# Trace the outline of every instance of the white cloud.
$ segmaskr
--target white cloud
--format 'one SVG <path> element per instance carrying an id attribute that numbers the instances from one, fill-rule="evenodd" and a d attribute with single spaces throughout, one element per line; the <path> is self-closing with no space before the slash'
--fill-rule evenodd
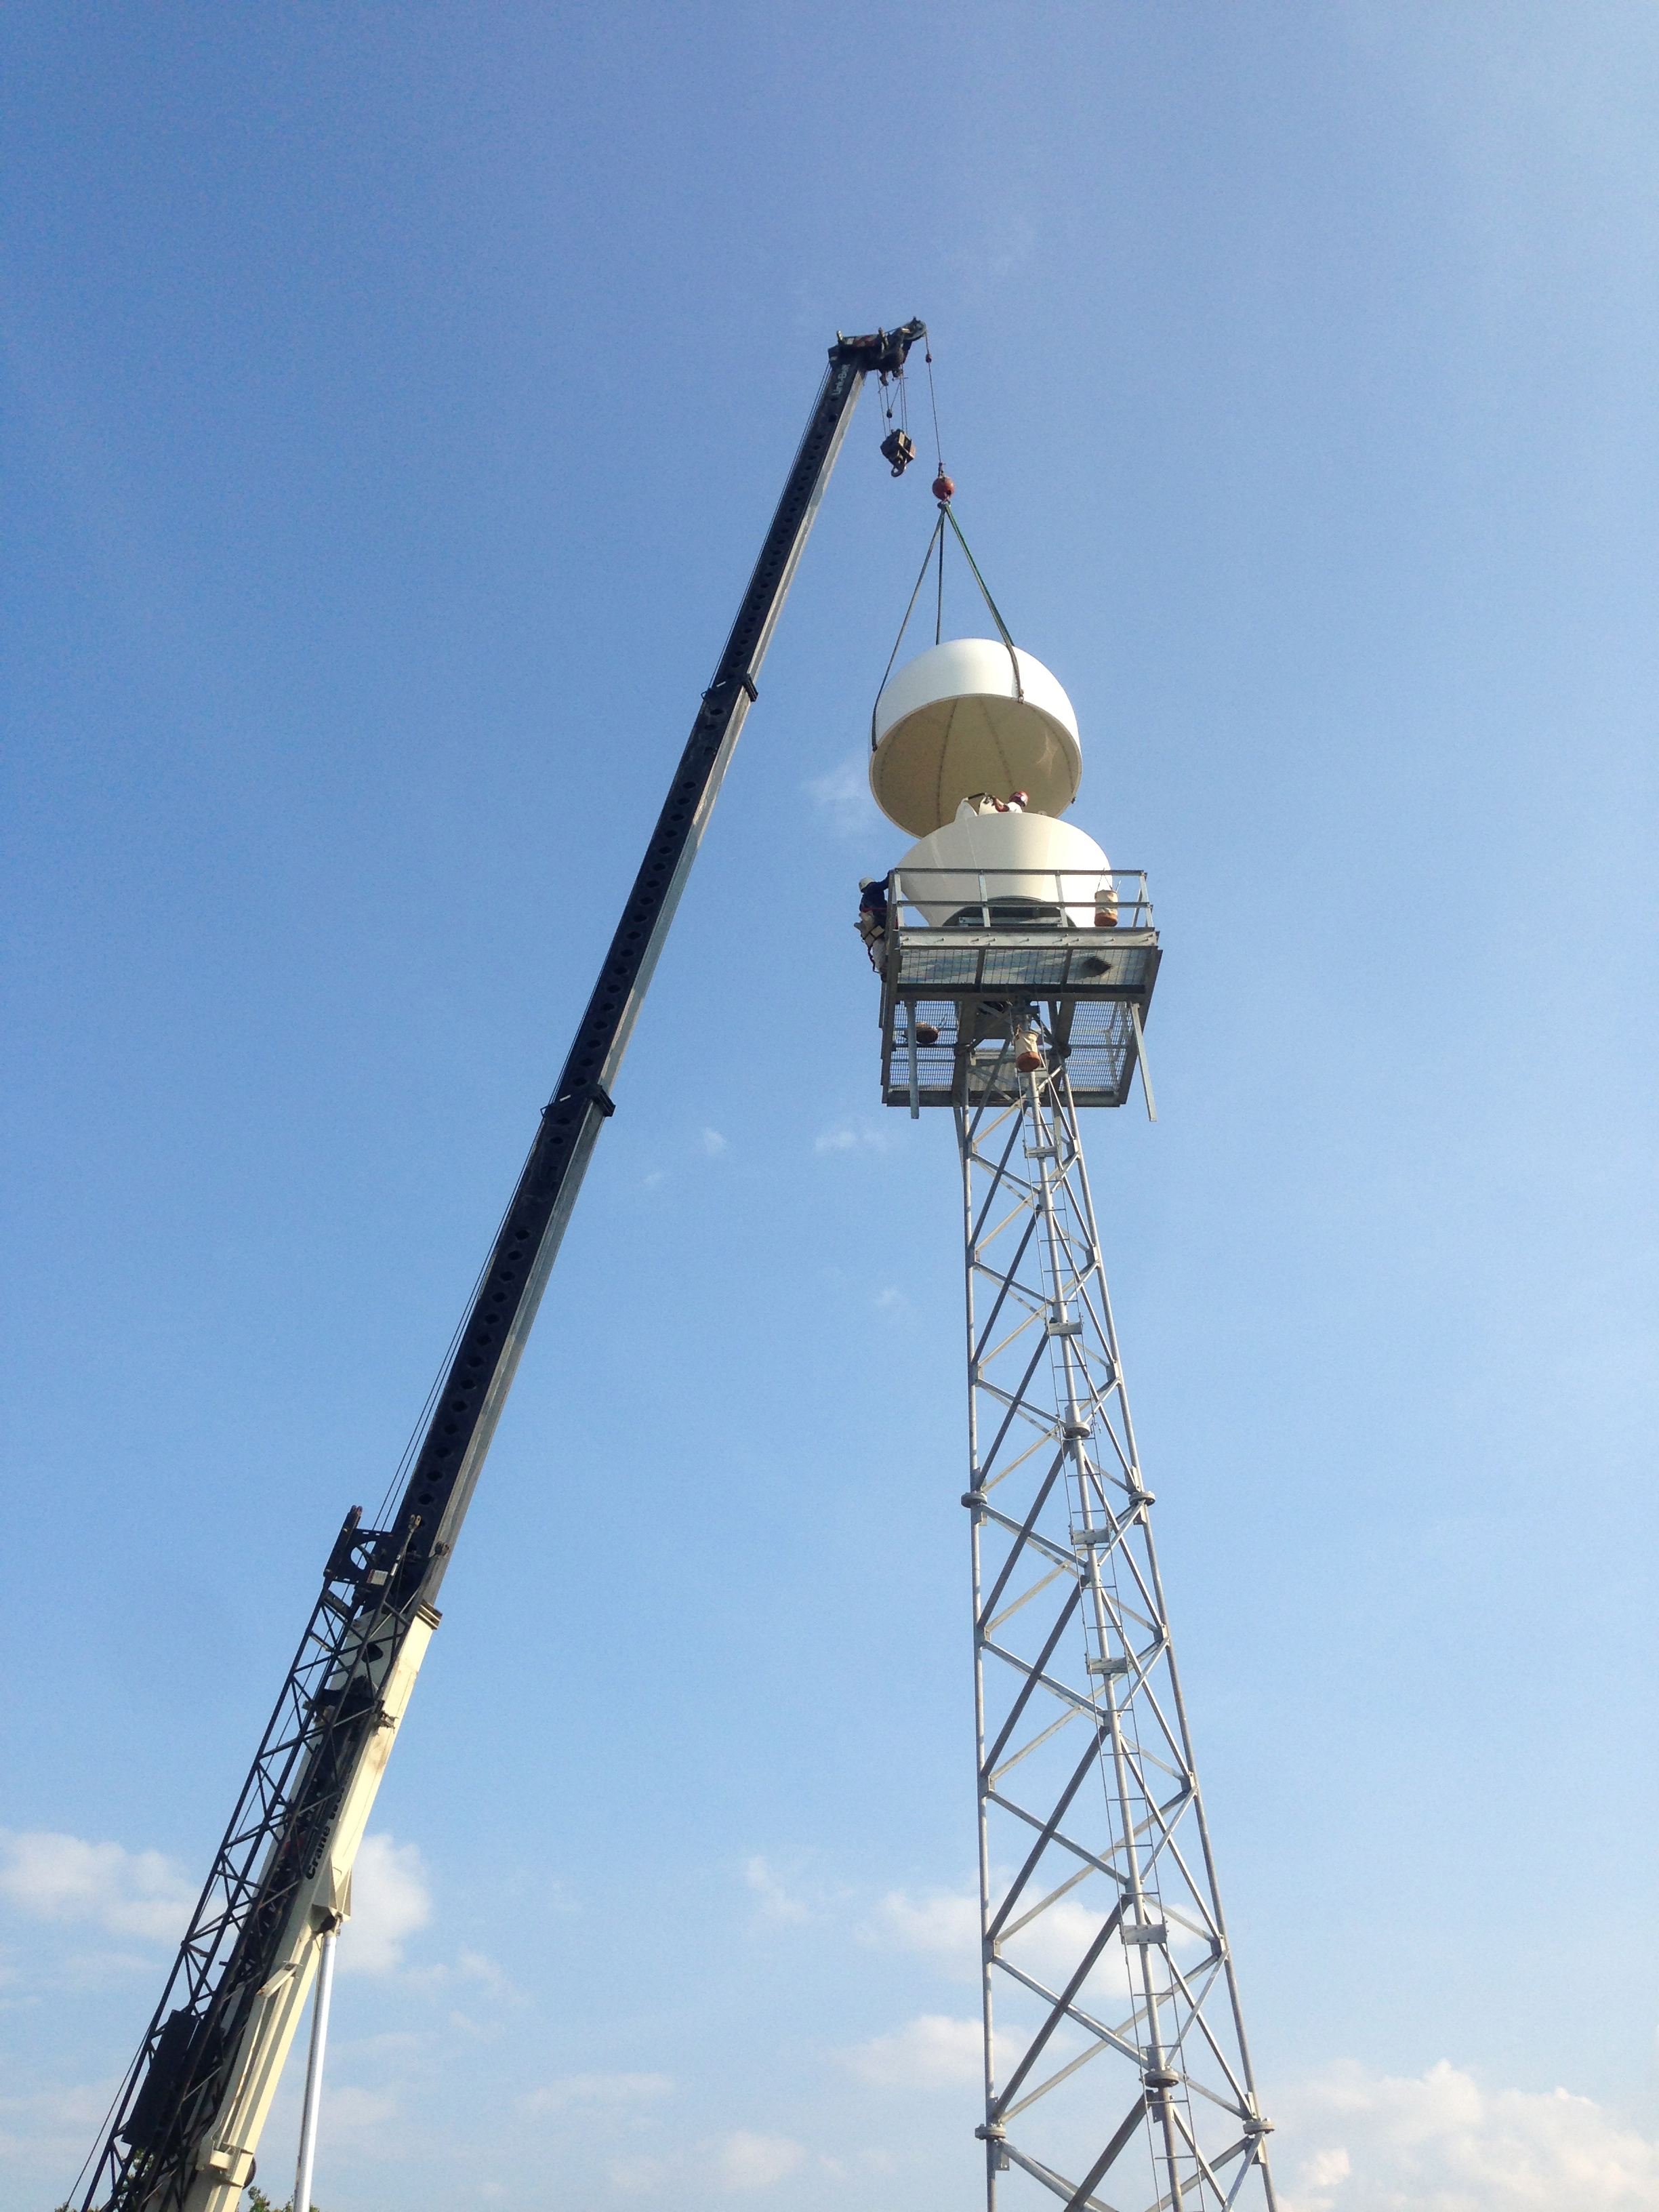
<path id="1" fill-rule="evenodd" d="M 68 1954 L 60 1962 L 58 1978 L 65 1987 L 80 1990 L 106 1988 L 133 1974 L 153 1976 L 158 1963 L 157 1951 L 100 1949 L 80 1950 Z"/>
<path id="2" fill-rule="evenodd" d="M 710 1126 L 702 1128 L 698 1140 L 698 1148 L 704 1157 L 711 1158 L 719 1158 L 729 1150 L 728 1139 Z"/>
<path id="3" fill-rule="evenodd" d="M 465 1985 L 485 1996 L 515 2005 L 522 2005 L 527 2001 L 498 1963 L 486 1954 L 462 1948 L 453 1963 L 436 1961 L 408 1970 L 402 1978 L 406 1986 L 414 1990 L 436 1992 Z M 452 2014 L 451 2020 L 471 2033 L 485 2033 L 463 2014 Z M 390 1972 L 385 1966 L 365 1969 L 360 1965 L 357 1971 Z"/>
<path id="4" fill-rule="evenodd" d="M 814 1151 L 819 1156 L 854 1152 L 882 1152 L 890 1148 L 890 1138 L 886 1129 L 867 1124 L 854 1125 L 845 1122 L 823 1133 L 815 1139 Z"/>
<path id="5" fill-rule="evenodd" d="M 915 1897 L 900 1890 L 888 1893 L 860 1931 L 860 1940 L 878 1948 L 929 1954 L 957 1978 L 977 1980 L 980 1966 L 979 1905 L 976 1891 L 930 1893 Z M 1007 1942 L 1008 1956 L 1054 1986 L 1066 1979 L 1097 1936 L 1107 1907 L 1099 1894 L 1100 1885 L 1093 1882 L 1055 1900 Z M 1127 1958 L 1120 1946 L 1113 1946 L 1096 1966 L 1096 1974 L 1127 1994 L 1131 1986 Z M 1171 1924 L 1171 1947 L 1177 1957 L 1190 1956 L 1202 1948 L 1199 1939 Z"/>
<path id="6" fill-rule="evenodd" d="M 1284 2160 L 1291 2185 L 1285 2212 L 1659 2212 L 1659 2147 L 1590 2100 L 1559 2088 L 1547 2092 L 1487 2089 L 1444 2060 L 1418 2078 L 1392 2077 L 1346 2063 L 1276 2101 L 1281 2142 L 1308 2147 Z"/>
<path id="7" fill-rule="evenodd" d="M 1090 1902 L 1085 1894 L 1075 1893 L 1053 1901 L 1036 1918 L 1005 1940 L 1006 1955 L 1054 1987 L 1066 1980 L 1098 1936 L 1107 1907 Z M 1103 1985 L 1127 1997 L 1133 1985 L 1128 1957 L 1120 1944 L 1112 1943 L 1098 1960 L 1090 1985 L 1097 1994 Z M 1174 1943 L 1176 1951 L 1187 1947 Z"/>
<path id="8" fill-rule="evenodd" d="M 744 1881 L 759 1900 L 761 1919 L 775 1924 L 798 1923 L 811 1917 L 807 1904 L 788 1892 L 784 1884 L 762 1856 L 750 1856 L 744 1867 Z"/>
<path id="9" fill-rule="evenodd" d="M 4 2167 L 8 2189 L 18 2203 L 56 2203 L 63 2197 L 64 2176 L 75 2170 L 89 2143 L 98 2137 L 106 2122 L 117 2081 L 112 2078 L 97 2083 L 53 2086 L 18 2094 L 0 2094 L 0 2165 Z"/>
<path id="10" fill-rule="evenodd" d="M 722 2186 L 741 2190 L 769 2187 L 800 2166 L 806 2154 L 800 2145 L 787 2138 L 765 2136 L 738 2130 L 719 2139 L 714 2146 L 714 2179 Z"/>
<path id="11" fill-rule="evenodd" d="M 979 1970 L 980 1923 L 977 1893 L 935 1893 L 916 1899 L 896 1890 L 884 1897 L 874 1916 L 860 1932 L 863 1940 L 879 1948 L 926 1953 L 940 1960 L 958 1973 L 976 1978 Z"/>
<path id="12" fill-rule="evenodd" d="M 456 1972 L 461 1978 L 481 1984 L 492 1994 L 503 1995 L 512 1993 L 512 1984 L 498 1963 L 484 1954 L 463 1948 L 457 1956 Z"/>
<path id="13" fill-rule="evenodd" d="M 331 2136 L 373 2136 L 386 2123 L 397 2116 L 400 2108 L 397 2095 L 350 2086 L 325 2087 L 325 2124 Z"/>
<path id="14" fill-rule="evenodd" d="M 867 756 L 862 750 L 825 775 L 809 781 L 806 787 L 815 810 L 836 836 L 847 838 L 891 839 L 892 830 L 876 805 L 869 788 Z M 849 900 L 849 924 L 857 902 L 855 896 Z M 878 872 L 878 863 L 872 863 L 870 872 Z"/>
<path id="15" fill-rule="evenodd" d="M 525 1991 L 516 1988 L 501 1966 L 483 1951 L 469 1951 L 462 1946 L 453 1963 L 436 1959 L 428 1966 L 410 1966 L 402 1978 L 405 1988 L 437 1993 L 440 1990 L 466 1997 L 491 1997 L 501 2004 L 527 2004 Z M 493 2035 L 499 2028 L 483 2028 L 465 2013 L 453 2013 L 448 2018 L 468 2035 Z M 358 1972 L 390 1969 L 364 1969 L 358 1966 Z"/>
<path id="16" fill-rule="evenodd" d="M 675 2178 L 672 2161 L 654 2156 L 631 2156 L 612 2161 L 609 2168 L 609 2179 L 613 2187 L 624 2193 L 641 2193 L 666 2186 Z"/>
<path id="17" fill-rule="evenodd" d="M 8 2118 L 20 2118 L 45 2138 L 82 2141 L 106 2118 L 116 2081 L 113 2077 L 96 2083 L 52 2087 L 20 2096 L 0 2096 L 0 2114 Z"/>
<path id="18" fill-rule="evenodd" d="M 641 2156 L 614 2161 L 609 2177 L 616 2188 L 631 2193 L 673 2188 L 678 2194 L 691 2187 L 700 2192 L 711 2186 L 738 2191 L 769 2188 L 796 2171 L 806 2159 L 805 2148 L 791 2139 L 738 2130 L 695 2145 L 676 2157 Z"/>
<path id="19" fill-rule="evenodd" d="M 390 1833 L 372 1833 L 364 1838 L 353 1872 L 352 1914 L 343 1934 L 338 1952 L 338 1972 L 373 1975 L 390 1974 L 401 1965 L 404 1939 L 430 1923 L 432 1907 L 427 1877 L 417 1844 L 397 1845 Z"/>
<path id="20" fill-rule="evenodd" d="M 196 1897 L 196 1887 L 176 1863 L 156 1850 L 130 1852 L 115 1842 L 89 1843 L 71 1835 L 50 1832 L 0 1832 L 0 1895 L 32 1918 L 58 1922 L 89 1922 L 114 1936 L 161 1942 L 176 1941 L 182 1934 Z"/>
<path id="21" fill-rule="evenodd" d="M 520 2109 L 527 2114 L 574 2114 L 588 2118 L 629 2115 L 673 2093 L 673 2077 L 663 2073 L 589 2072 L 564 2075 L 520 2100 Z"/>
<path id="22" fill-rule="evenodd" d="M 925 2014 L 888 2034 L 873 2039 L 843 2053 L 844 2062 L 857 2076 L 876 2087 L 922 2088 L 950 2087 L 982 2078 L 983 2035 L 981 2021 Z"/>
<path id="23" fill-rule="evenodd" d="M 1100 1881 L 1092 1881 L 1068 1894 L 1056 1898 L 1033 1919 L 1004 1939 L 1005 1954 L 1017 1963 L 1054 1987 L 1066 1981 L 1095 1941 L 1109 1907 L 1109 1895 Z M 1108 1986 L 1127 1999 L 1135 1989 L 1135 1978 L 1130 1953 L 1114 1942 L 1097 1961 L 1090 1986 L 1097 1994 Z M 1169 1947 L 1176 1959 L 1189 1966 L 1208 1951 L 1205 1940 L 1170 1916 L 1168 1920 Z M 1023 1899 L 1019 1912 L 1033 1908 Z"/>

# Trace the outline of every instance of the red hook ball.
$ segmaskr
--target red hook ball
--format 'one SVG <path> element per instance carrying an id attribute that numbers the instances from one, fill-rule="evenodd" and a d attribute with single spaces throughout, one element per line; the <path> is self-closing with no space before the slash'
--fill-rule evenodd
<path id="1" fill-rule="evenodd" d="M 934 480 L 932 488 L 933 495 L 941 504 L 948 503 L 953 495 L 955 489 L 954 481 L 942 471 Z"/>

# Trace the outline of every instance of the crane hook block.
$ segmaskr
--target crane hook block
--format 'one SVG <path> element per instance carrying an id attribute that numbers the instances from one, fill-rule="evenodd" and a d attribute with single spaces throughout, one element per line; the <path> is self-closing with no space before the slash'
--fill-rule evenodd
<path id="1" fill-rule="evenodd" d="M 890 463 L 892 476 L 896 478 L 901 477 L 915 456 L 915 448 L 913 441 L 906 432 L 901 429 L 891 432 L 882 442 L 879 448 L 882 457 Z"/>

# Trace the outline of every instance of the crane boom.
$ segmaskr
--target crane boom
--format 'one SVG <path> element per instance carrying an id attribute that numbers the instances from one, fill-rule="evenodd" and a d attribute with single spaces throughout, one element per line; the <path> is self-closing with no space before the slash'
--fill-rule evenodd
<path id="1" fill-rule="evenodd" d="M 253 2170 L 259 2136 L 314 1973 L 322 1936 L 349 1911 L 351 1867 L 438 1613 L 434 1603 L 597 1139 L 626 1047 L 756 689 L 757 678 L 866 374 L 896 375 L 926 326 L 915 319 L 894 331 L 837 340 L 735 623 L 698 712 L 636 878 L 462 1328 L 394 1515 L 384 1528 L 366 1528 L 354 1506 L 331 1548 L 318 1600 L 155 2014 L 125 2081 L 82 2202 L 84 2212 L 232 2212 Z"/>

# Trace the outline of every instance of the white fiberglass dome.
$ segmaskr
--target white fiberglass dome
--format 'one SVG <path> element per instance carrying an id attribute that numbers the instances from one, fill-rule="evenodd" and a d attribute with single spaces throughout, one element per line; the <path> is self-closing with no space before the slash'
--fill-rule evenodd
<path id="1" fill-rule="evenodd" d="M 1109 864 L 1099 843 L 1075 825 L 1043 815 L 1014 811 L 976 812 L 965 803 L 955 818 L 918 842 L 897 864 L 897 889 L 904 905 L 916 908 L 931 927 L 945 927 L 958 918 L 981 921 L 988 905 L 1000 910 L 990 915 L 990 927 L 1018 927 L 1024 909 L 1052 922 L 1063 918 L 1075 927 L 1090 928 L 1102 908 L 1115 908 Z"/>
<path id="2" fill-rule="evenodd" d="M 1055 817 L 1074 800 L 1081 780 L 1081 757 L 1074 710 L 1059 680 L 1031 656 L 994 640 L 959 639 L 930 648 L 897 671 L 885 684 L 875 709 L 870 781 L 874 797 L 887 816 L 914 836 L 925 836 L 951 822 L 963 799 L 988 791 L 1000 799 L 1023 789 L 1033 811 Z"/>

